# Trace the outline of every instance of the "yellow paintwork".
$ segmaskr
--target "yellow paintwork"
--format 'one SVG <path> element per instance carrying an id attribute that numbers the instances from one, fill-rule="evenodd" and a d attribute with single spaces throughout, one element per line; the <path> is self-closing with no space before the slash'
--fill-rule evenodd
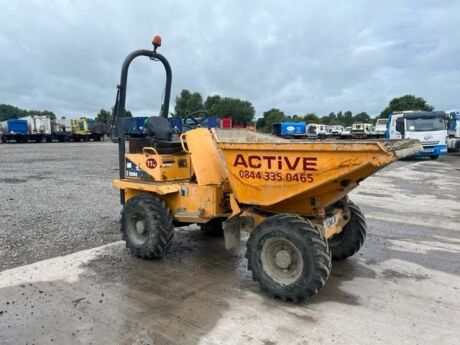
<path id="1" fill-rule="evenodd" d="M 127 159 L 136 165 L 144 172 L 149 175 L 149 178 L 143 177 L 145 179 L 150 179 L 154 181 L 169 181 L 190 179 L 193 173 L 191 165 L 190 154 L 171 154 L 159 155 L 156 151 L 144 150 L 144 153 L 128 153 L 125 155 Z M 141 178 L 138 173 L 136 176 L 131 176 L 129 171 L 126 175 L 131 178 Z"/>
<path id="2" fill-rule="evenodd" d="M 117 179 L 113 181 L 114 187 L 125 190 L 125 195 L 126 201 L 137 195 L 144 193 L 153 193 L 159 195 L 165 202 L 177 221 L 193 223 L 206 223 L 209 219 L 218 216 L 228 216 L 231 211 L 228 207 L 224 199 L 224 191 L 225 185 L 200 186 L 195 183 L 185 182 L 157 182 L 128 179 L 121 180 Z"/>
<path id="3" fill-rule="evenodd" d="M 392 152 L 386 152 L 378 142 L 361 144 L 355 143 L 296 143 L 292 142 L 280 143 L 229 143 L 219 142 L 218 146 L 222 151 L 231 188 L 238 202 L 252 205 L 275 212 L 290 212 L 308 215 L 312 215 L 315 207 L 325 207 L 343 197 L 363 179 L 397 158 Z"/>
<path id="4" fill-rule="evenodd" d="M 219 185 L 223 183 L 227 180 L 226 173 L 219 156 L 218 149 L 214 139 L 209 130 L 203 128 L 199 128 L 186 132 L 181 135 L 181 142 L 184 149 L 191 154 L 192 163 L 197 182 L 200 185 Z"/>
<path id="5" fill-rule="evenodd" d="M 407 141 L 389 142 L 310 142 L 288 141 L 251 132 L 223 131 L 210 133 L 206 128 L 192 130 L 181 136 L 183 152 L 178 154 L 160 154 L 153 148 L 144 148 L 142 153 L 126 153 L 126 159 L 139 167 L 139 176 L 128 176 L 123 180 L 116 180 L 112 183 L 117 188 L 125 190 L 126 201 L 141 193 L 153 193 L 160 196 L 170 209 L 176 221 L 188 223 L 203 223 L 214 217 L 236 218 L 241 217 L 252 221 L 244 223 L 245 230 L 250 231 L 272 213 L 293 213 L 308 217 L 312 222 L 327 238 L 342 230 L 348 219 L 344 211 L 331 206 L 341 199 L 346 206 L 346 196 L 361 181 L 396 159 L 412 154 L 422 147 L 416 142 Z M 336 222 L 330 226 L 331 214 Z M 146 162 L 150 159 L 155 160 L 155 164 Z"/>
<path id="6" fill-rule="evenodd" d="M 86 117 L 81 117 L 77 119 L 71 119 L 71 121 L 72 133 L 76 135 L 89 135 L 91 134 L 90 129 L 88 125 L 88 121 Z"/>

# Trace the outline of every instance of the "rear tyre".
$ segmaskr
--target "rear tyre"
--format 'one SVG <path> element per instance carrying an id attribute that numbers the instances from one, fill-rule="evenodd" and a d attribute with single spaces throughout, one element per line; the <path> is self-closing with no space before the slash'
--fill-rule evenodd
<path id="1" fill-rule="evenodd" d="M 166 206 L 163 200 L 153 195 L 139 195 L 129 200 L 124 206 L 122 210 L 122 215 L 121 230 L 123 239 L 126 243 L 126 246 L 133 256 L 139 257 L 147 259 L 160 258 L 166 254 L 167 250 L 171 243 L 174 230 L 172 217 L 170 211 Z"/>
<path id="2" fill-rule="evenodd" d="M 333 260 L 343 260 L 357 253 L 362 246 L 366 237 L 367 225 L 363 214 L 357 205 L 351 202 L 348 205 L 350 212 L 350 219 L 341 232 L 329 239 L 329 247 L 331 251 Z"/>
<path id="3" fill-rule="evenodd" d="M 310 222 L 296 215 L 284 214 L 278 214 L 268 218 L 257 226 L 250 236 L 247 245 L 248 268 L 252 271 L 254 280 L 259 282 L 261 288 L 274 297 L 280 298 L 284 301 L 290 301 L 297 302 L 314 295 L 324 286 L 329 276 L 331 268 L 331 257 L 327 242 L 319 231 L 312 226 Z"/>
<path id="4" fill-rule="evenodd" d="M 213 219 L 212 219 L 206 223 L 202 224 L 200 224 L 200 228 L 203 233 L 208 236 L 215 237 L 219 237 L 223 236 L 223 228 L 222 224 L 224 220 L 223 218 L 215 218 Z"/>
<path id="5" fill-rule="evenodd" d="M 439 157 L 439 155 L 431 155 L 430 158 L 432 160 L 437 160 Z"/>

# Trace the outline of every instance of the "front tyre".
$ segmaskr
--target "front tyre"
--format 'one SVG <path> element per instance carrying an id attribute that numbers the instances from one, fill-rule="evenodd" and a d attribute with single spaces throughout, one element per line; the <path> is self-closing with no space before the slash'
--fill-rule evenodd
<path id="1" fill-rule="evenodd" d="M 357 253 L 364 243 L 367 231 L 367 226 L 365 218 L 358 206 L 351 202 L 349 202 L 350 219 L 341 232 L 329 239 L 329 245 L 332 255 L 332 260 L 343 260 Z"/>
<path id="2" fill-rule="evenodd" d="M 437 160 L 439 157 L 439 155 L 431 155 L 430 158 L 432 160 Z"/>
<path id="3" fill-rule="evenodd" d="M 154 195 L 139 195 L 130 199 L 124 206 L 122 210 L 122 215 L 121 230 L 123 239 L 126 243 L 126 246 L 133 256 L 139 257 L 147 259 L 160 258 L 166 254 L 167 250 L 171 243 L 174 231 L 173 220 L 170 211 L 166 206 L 163 200 Z"/>
<path id="4" fill-rule="evenodd" d="M 284 301 L 290 301 L 297 302 L 314 295 L 324 286 L 329 276 L 331 268 L 331 258 L 327 242 L 319 231 L 312 226 L 310 222 L 295 215 L 285 214 L 278 214 L 268 218 L 257 226 L 250 236 L 247 245 L 248 268 L 252 271 L 254 280 L 259 282 L 260 287 L 274 297 L 280 298 Z"/>

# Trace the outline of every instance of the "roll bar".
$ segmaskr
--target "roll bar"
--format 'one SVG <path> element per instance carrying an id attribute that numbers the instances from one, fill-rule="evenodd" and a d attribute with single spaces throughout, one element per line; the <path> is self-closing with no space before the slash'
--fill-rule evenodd
<path id="1" fill-rule="evenodd" d="M 136 58 L 140 56 L 145 56 L 150 58 L 150 60 L 159 61 L 163 64 L 166 74 L 166 80 L 163 103 L 161 107 L 160 116 L 166 118 L 168 117 L 171 90 L 172 74 L 170 65 L 167 59 L 162 55 L 156 52 L 157 48 L 162 45 L 160 36 L 155 36 L 152 41 L 154 48 L 152 51 L 142 49 L 131 52 L 125 59 L 122 66 L 121 73 L 120 82 L 117 86 L 117 93 L 114 112 L 114 121 L 115 129 L 112 133 L 115 131 L 118 143 L 119 167 L 119 173 L 120 179 L 125 179 L 125 154 L 126 150 L 125 139 L 125 130 L 126 108 L 125 110 L 128 72 L 131 62 Z M 120 189 L 120 200 L 123 205 L 125 202 L 125 198 L 124 191 Z"/>

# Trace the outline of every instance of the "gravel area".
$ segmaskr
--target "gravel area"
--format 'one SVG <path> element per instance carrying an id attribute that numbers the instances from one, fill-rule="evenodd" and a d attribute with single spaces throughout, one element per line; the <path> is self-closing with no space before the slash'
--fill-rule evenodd
<path id="1" fill-rule="evenodd" d="M 121 239 L 119 232 L 119 208 L 118 191 L 111 186 L 111 180 L 117 176 L 117 146 L 110 142 L 90 142 L 85 143 L 19 144 L 0 144 L 0 271 L 20 265 L 101 245 Z"/>

